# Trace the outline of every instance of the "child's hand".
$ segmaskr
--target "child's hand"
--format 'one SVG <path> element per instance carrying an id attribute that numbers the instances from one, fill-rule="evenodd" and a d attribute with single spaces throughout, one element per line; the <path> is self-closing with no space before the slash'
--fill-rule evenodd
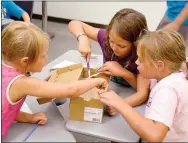
<path id="1" fill-rule="evenodd" d="M 30 18 L 27 12 L 24 12 L 22 15 L 22 17 L 24 21 L 24 22 L 29 23 L 30 23 Z"/>
<path id="2" fill-rule="evenodd" d="M 106 106 L 106 110 L 108 114 L 112 116 L 116 114 L 117 112 L 115 109 L 110 106 Z"/>
<path id="3" fill-rule="evenodd" d="M 110 76 L 118 76 L 123 77 L 124 76 L 124 72 L 125 70 L 119 63 L 114 61 L 109 61 L 111 62 L 107 62 L 97 71 L 103 73 Z"/>
<path id="4" fill-rule="evenodd" d="M 109 107 L 113 108 L 118 111 L 118 108 L 121 108 L 121 105 L 125 104 L 125 103 L 121 97 L 117 95 L 114 91 L 110 91 L 105 93 L 100 94 L 100 101 L 108 106 L 111 106 Z"/>
<path id="5" fill-rule="evenodd" d="M 87 58 L 86 60 L 87 64 L 90 60 L 91 54 L 91 50 L 88 38 L 86 37 L 88 36 L 83 35 L 85 36 L 80 36 L 79 39 L 79 51 L 82 55 L 83 56 Z"/>
<path id="6" fill-rule="evenodd" d="M 40 113 L 35 113 L 31 115 L 31 120 L 30 118 L 31 123 L 36 124 L 34 123 L 38 123 L 40 125 L 45 125 L 47 122 L 47 118 L 44 112 L 38 112 Z"/>
<path id="7" fill-rule="evenodd" d="M 108 81 L 107 83 L 106 79 L 102 78 L 96 78 L 91 80 L 95 80 L 96 82 L 96 87 L 100 89 L 106 89 L 108 85 Z M 103 90 L 99 91 L 102 92 L 102 91 Z"/>

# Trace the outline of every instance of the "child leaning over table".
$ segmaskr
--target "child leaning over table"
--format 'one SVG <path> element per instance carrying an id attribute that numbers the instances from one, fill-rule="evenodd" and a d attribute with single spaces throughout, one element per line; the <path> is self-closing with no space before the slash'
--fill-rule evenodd
<path id="1" fill-rule="evenodd" d="M 106 80 L 101 78 L 83 80 L 68 84 L 52 83 L 47 82 L 33 77 L 26 76 L 28 72 L 41 72 L 48 58 L 47 52 L 49 43 L 48 36 L 43 32 L 35 25 L 17 21 L 10 24 L 3 30 L 2 35 L 2 137 L 5 136 L 9 128 L 15 120 L 20 122 L 37 123 L 40 125 L 46 125 L 47 119 L 44 113 L 38 113 L 30 114 L 19 111 L 24 102 L 27 95 L 39 97 L 55 98 L 74 97 L 78 96 L 94 87 L 105 88 L 107 84 Z"/>
<path id="2" fill-rule="evenodd" d="M 152 79 L 150 84 L 151 90 L 145 112 L 145 116 L 139 114 L 129 105 L 124 102 L 115 92 L 111 91 L 100 95 L 101 101 L 106 104 L 116 109 L 139 136 L 144 140 L 148 142 L 159 142 L 163 141 L 168 142 L 188 142 L 188 76 L 188 69 L 184 69 L 184 73 L 180 69 L 183 62 L 184 64 L 186 60 L 185 51 L 185 45 L 183 39 L 178 32 L 166 29 L 168 30 L 160 30 L 153 32 L 148 32 L 143 36 L 139 42 L 138 47 L 138 59 L 136 63 L 138 64 L 138 69 L 141 75 L 146 78 Z"/>

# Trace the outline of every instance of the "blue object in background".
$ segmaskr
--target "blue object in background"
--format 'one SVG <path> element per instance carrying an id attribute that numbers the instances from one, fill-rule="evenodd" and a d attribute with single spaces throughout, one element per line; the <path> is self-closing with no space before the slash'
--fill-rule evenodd
<path id="1" fill-rule="evenodd" d="M 24 10 L 13 2 L 14 1 L 8 0 L 10 1 L 2 1 L 1 4 L 2 8 L 1 9 L 4 15 L 4 18 L 6 18 L 10 19 L 11 17 L 12 16 L 13 16 L 19 19 L 21 18 L 24 12 Z"/>

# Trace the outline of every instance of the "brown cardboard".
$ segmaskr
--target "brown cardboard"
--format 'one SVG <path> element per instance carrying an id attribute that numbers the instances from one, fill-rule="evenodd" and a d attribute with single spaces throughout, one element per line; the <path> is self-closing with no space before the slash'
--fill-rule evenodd
<path id="1" fill-rule="evenodd" d="M 48 81 L 48 82 L 59 83 L 68 83 L 76 81 L 79 79 L 81 74 L 82 74 L 83 68 L 82 64 L 73 64 L 75 65 L 68 66 L 64 68 L 58 69 L 54 71 Z M 40 104 L 44 104 L 52 101 L 53 98 L 46 98 L 41 97 L 37 98 L 38 103 Z"/>
<path id="2" fill-rule="evenodd" d="M 72 98 L 70 99 L 69 112 L 69 116 L 71 120 L 74 120 L 87 121 L 101 123 L 102 121 L 104 109 L 104 104 L 101 103 L 100 100 L 98 92 L 99 88 L 98 90 L 96 87 L 92 89 L 79 96 L 80 97 Z M 87 78 L 88 76 L 88 69 L 86 68 L 84 68 L 81 77 L 80 75 L 80 79 Z M 98 78 L 99 77 L 107 79 L 108 82 L 109 78 L 107 76 L 100 74 L 94 78 Z M 91 69 L 91 75 L 95 74 L 97 73 L 95 69 Z M 107 90 L 106 88 L 105 90 Z"/>
<path id="3" fill-rule="evenodd" d="M 100 101 L 99 99 L 91 99 L 88 101 L 84 100 L 84 98 L 80 97 L 76 97 L 78 98 L 72 98 L 70 99 L 69 110 L 69 118 L 72 120 L 77 120 L 84 121 L 84 116 L 89 116 L 90 117 L 85 117 L 85 119 L 85 121 L 88 121 L 101 123 L 102 121 L 103 116 L 104 106 Z M 86 113 L 86 109 L 90 109 L 94 111 L 92 112 L 90 112 Z M 90 114 L 95 114 L 94 116 Z M 86 118 L 90 118 L 88 119 L 86 119 Z M 98 114 L 100 115 L 95 115 Z M 100 111 L 97 111 L 98 110 Z"/>
<path id="4" fill-rule="evenodd" d="M 70 100 L 69 109 L 69 116 L 71 120 L 75 120 L 86 121 L 96 122 L 101 123 L 102 121 L 104 105 L 100 102 L 98 91 L 100 89 L 94 88 L 86 92 L 78 97 L 72 98 Z M 88 78 L 88 69 L 83 67 L 82 64 L 75 64 L 64 68 L 58 69 L 52 73 L 52 75 L 48 81 L 48 82 L 61 83 L 70 83 L 79 80 L 83 79 Z M 36 100 L 40 103 L 38 104 L 43 104 L 52 100 L 53 99 L 45 98 L 39 98 Z M 107 76 L 100 74 L 93 78 L 99 78 L 97 77 L 105 78 L 108 82 L 109 78 Z M 97 73 L 95 69 L 91 69 L 91 75 L 95 74 Z"/>

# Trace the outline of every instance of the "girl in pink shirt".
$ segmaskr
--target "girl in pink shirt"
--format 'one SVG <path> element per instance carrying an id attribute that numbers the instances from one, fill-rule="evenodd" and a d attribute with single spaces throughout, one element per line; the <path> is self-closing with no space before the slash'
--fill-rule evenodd
<path id="1" fill-rule="evenodd" d="M 40 113 L 30 114 L 19 111 L 27 95 L 39 97 L 56 98 L 70 97 L 77 96 L 96 86 L 102 87 L 106 86 L 106 80 L 101 78 L 92 79 L 80 81 L 74 82 L 76 83 L 66 84 L 51 83 L 32 77 L 28 77 L 27 74 L 29 72 L 40 72 L 44 66 L 48 58 L 47 54 L 49 41 L 47 35 L 43 32 L 35 25 L 17 21 L 10 24 L 3 30 L 2 35 L 2 56 L 3 60 L 2 67 L 2 137 L 5 136 L 9 128 L 14 121 L 15 120 L 20 122 L 37 123 L 40 125 L 46 125 L 47 119 L 44 113 Z"/>
<path id="2" fill-rule="evenodd" d="M 137 52 L 138 56 L 138 60 L 136 62 L 138 65 L 138 70 L 142 76 L 148 79 L 152 79 L 150 84 L 151 90 L 145 112 L 145 116 L 139 114 L 129 105 L 114 92 L 112 91 L 100 95 L 102 102 L 114 108 L 119 112 L 138 135 L 144 140 L 148 142 L 162 142 L 160 141 L 169 142 L 188 142 L 188 79 L 187 69 L 183 72 L 179 69 L 181 69 L 181 65 L 185 63 L 186 59 L 185 50 L 185 45 L 183 39 L 178 32 L 171 30 L 165 29 L 156 31 L 152 32 L 146 32 L 139 42 Z"/>

